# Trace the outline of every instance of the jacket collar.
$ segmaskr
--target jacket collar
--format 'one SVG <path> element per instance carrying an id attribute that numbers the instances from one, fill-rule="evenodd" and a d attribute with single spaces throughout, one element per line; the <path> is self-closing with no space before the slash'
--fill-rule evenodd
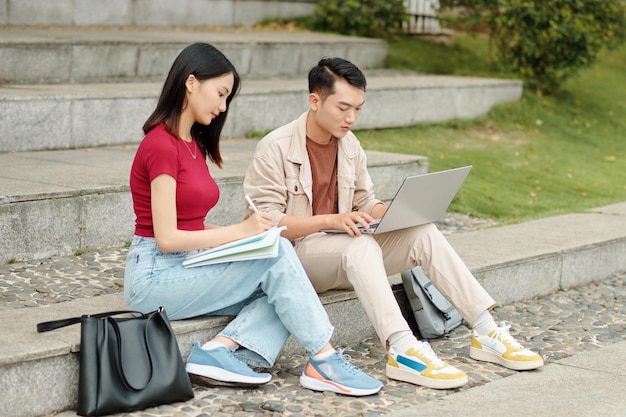
<path id="1" fill-rule="evenodd" d="M 291 142 L 287 158 L 290 162 L 302 165 L 307 157 L 306 146 L 306 126 L 308 115 L 308 111 L 300 115 L 296 121 L 294 136 Z"/>
<path id="2" fill-rule="evenodd" d="M 309 111 L 308 111 L 301 114 L 295 122 L 295 133 L 291 142 L 287 158 L 290 162 L 302 165 L 308 157 L 306 147 L 306 127 Z M 346 158 L 355 158 L 359 151 L 359 147 L 349 143 L 349 141 L 340 140 L 343 138 L 338 138 L 338 155 L 343 154 Z M 347 135 L 353 135 L 350 131 Z"/>

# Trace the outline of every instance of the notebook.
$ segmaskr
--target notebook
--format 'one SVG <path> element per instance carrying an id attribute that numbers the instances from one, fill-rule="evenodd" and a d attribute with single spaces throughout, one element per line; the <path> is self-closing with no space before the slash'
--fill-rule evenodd
<path id="1" fill-rule="evenodd" d="M 445 214 L 446 210 L 473 166 L 466 166 L 452 169 L 406 177 L 401 184 L 383 217 L 370 224 L 370 227 L 366 229 L 359 225 L 360 233 L 377 234 L 420 225 L 440 220 Z M 347 233 L 343 230 L 325 229 L 321 232 L 332 233 Z"/>
<path id="2" fill-rule="evenodd" d="M 278 253 L 279 243 L 279 238 L 282 231 L 287 230 L 285 225 L 280 227 L 274 227 L 262 233 L 246 238 L 238 240 L 216 247 L 201 251 L 199 253 L 187 256 L 182 265 L 186 268 L 215 264 L 226 262 L 231 262 L 276 257 Z"/>

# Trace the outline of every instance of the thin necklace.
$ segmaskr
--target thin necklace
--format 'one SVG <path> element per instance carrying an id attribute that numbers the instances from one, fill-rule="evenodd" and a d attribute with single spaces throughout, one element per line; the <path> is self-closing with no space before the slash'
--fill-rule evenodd
<path id="1" fill-rule="evenodd" d="M 195 161 L 197 157 L 197 146 L 196 148 L 195 140 L 190 141 L 194 143 L 194 152 L 192 153 L 191 149 L 190 149 L 185 140 L 181 139 L 187 148 L 190 154 Z"/>

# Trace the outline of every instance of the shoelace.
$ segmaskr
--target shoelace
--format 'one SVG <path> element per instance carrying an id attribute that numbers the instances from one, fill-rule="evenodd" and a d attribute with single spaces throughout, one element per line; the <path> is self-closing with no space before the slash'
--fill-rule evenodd
<path id="1" fill-rule="evenodd" d="M 357 374 L 361 370 L 351 362 L 352 360 L 351 356 L 348 354 L 344 354 L 344 349 L 338 348 L 340 349 L 337 349 L 335 354 L 341 359 L 343 365 L 349 372 L 353 374 Z"/>
<path id="2" fill-rule="evenodd" d="M 523 346 L 510 334 L 509 330 L 512 325 L 506 325 L 505 322 L 501 322 L 500 326 L 495 330 L 490 338 L 490 342 L 493 343 L 497 340 L 502 340 L 500 341 L 506 342 L 513 348 L 517 350 L 523 349 Z"/>
<path id="3" fill-rule="evenodd" d="M 437 368 L 440 368 L 446 366 L 445 362 L 440 359 L 433 350 L 429 343 L 424 341 L 418 341 L 417 348 L 418 352 L 422 355 Z"/>

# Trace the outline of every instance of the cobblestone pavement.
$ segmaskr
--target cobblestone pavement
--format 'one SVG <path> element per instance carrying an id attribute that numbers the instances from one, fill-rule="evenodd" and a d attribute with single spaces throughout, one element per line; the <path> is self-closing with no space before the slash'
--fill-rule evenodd
<path id="1" fill-rule="evenodd" d="M 453 393 L 465 390 L 512 375 L 516 372 L 496 365 L 474 361 L 468 357 L 470 329 L 461 325 L 449 337 L 430 341 L 441 358 L 466 371 L 470 381 L 466 386 L 453 390 L 435 390 L 389 380 L 384 376 L 385 352 L 377 340 L 371 338 L 345 348 L 355 364 L 385 383 L 385 388 L 377 395 L 358 398 L 309 391 L 299 386 L 298 378 L 306 360 L 304 353 L 290 357 L 282 357 L 272 369 L 274 379 L 267 385 L 254 389 L 194 386 L 195 398 L 185 403 L 167 405 L 122 415 L 132 417 L 169 416 L 248 416 L 252 414 L 272 416 L 380 416 Z M 626 339 L 626 272 L 598 282 L 495 308 L 493 313 L 497 321 L 503 320 L 513 324 L 512 333 L 526 346 L 536 350 L 549 362 L 567 357 L 582 351 L 597 349 Z M 0 309 L 20 308 L 121 291 L 123 283 L 123 266 L 126 250 L 118 248 L 65 257 L 53 257 L 23 264 L 9 264 L 0 266 Z M 454 233 L 473 228 L 489 225 L 489 222 L 453 216 L 439 224 L 444 233 Z M 62 412 L 58 417 L 74 416 L 74 412 Z"/>

